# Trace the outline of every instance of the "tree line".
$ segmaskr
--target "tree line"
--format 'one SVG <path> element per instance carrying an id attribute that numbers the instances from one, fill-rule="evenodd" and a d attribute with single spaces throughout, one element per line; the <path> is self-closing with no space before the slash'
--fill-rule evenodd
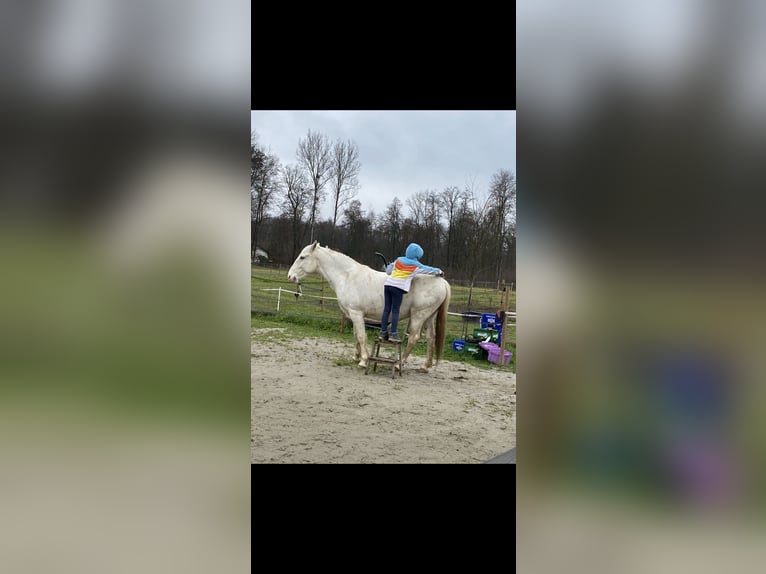
<path id="1" fill-rule="evenodd" d="M 397 196 L 381 214 L 364 211 L 358 197 L 361 165 L 358 147 L 352 140 L 332 142 L 323 134 L 309 130 L 305 138 L 300 138 L 296 150 L 296 163 L 284 165 L 260 140 L 256 131 L 251 134 L 251 259 L 253 263 L 290 265 L 304 246 L 316 240 L 374 268 L 380 268 L 382 263 L 376 252 L 382 253 L 389 261 L 402 253 L 411 241 L 424 247 L 424 263 L 442 268 L 453 279 L 515 282 L 516 214 L 516 178 L 510 170 L 500 169 L 492 175 L 487 189 L 480 189 L 472 182 L 462 188 L 457 186 L 416 191 L 402 202 Z M 322 220 L 318 217 L 320 207 L 329 199 L 333 217 Z M 269 262 L 260 261 L 256 256 L 257 246 L 269 254 Z"/>

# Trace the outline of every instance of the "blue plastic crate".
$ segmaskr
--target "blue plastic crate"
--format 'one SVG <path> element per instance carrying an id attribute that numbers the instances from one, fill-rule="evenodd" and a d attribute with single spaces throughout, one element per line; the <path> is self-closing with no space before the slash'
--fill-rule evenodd
<path id="1" fill-rule="evenodd" d="M 496 315 L 492 313 L 487 314 L 482 314 L 480 323 L 482 329 L 493 328 L 495 327 L 496 319 Z"/>
<path id="2" fill-rule="evenodd" d="M 465 346 L 465 340 L 454 340 L 453 343 L 453 350 L 458 351 L 463 351 L 463 350 Z"/>

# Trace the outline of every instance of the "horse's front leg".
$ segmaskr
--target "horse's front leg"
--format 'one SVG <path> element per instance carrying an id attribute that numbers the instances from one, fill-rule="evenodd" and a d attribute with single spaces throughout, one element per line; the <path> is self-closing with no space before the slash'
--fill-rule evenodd
<path id="1" fill-rule="evenodd" d="M 353 323 L 357 356 L 354 358 L 359 360 L 358 366 L 366 369 L 369 356 L 369 352 L 367 346 L 367 339 L 364 321 L 364 316 L 360 313 L 351 313 L 350 317 Z"/>

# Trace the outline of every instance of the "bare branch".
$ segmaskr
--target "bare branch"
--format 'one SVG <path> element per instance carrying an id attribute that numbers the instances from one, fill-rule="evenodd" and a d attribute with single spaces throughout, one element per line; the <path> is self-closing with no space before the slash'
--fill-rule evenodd
<path id="1" fill-rule="evenodd" d="M 306 171 L 312 184 L 312 199 L 310 213 L 311 241 L 313 241 L 314 228 L 317 210 L 324 197 L 323 188 L 329 177 L 330 170 L 332 165 L 330 145 L 326 135 L 309 130 L 306 138 L 299 140 L 296 158 Z"/>
<path id="2" fill-rule="evenodd" d="M 344 206 L 357 195 L 359 187 L 358 176 L 361 165 L 358 159 L 359 155 L 358 148 L 354 142 L 350 140 L 344 142 L 338 139 L 333 146 L 331 157 L 330 180 L 332 188 L 333 206 L 333 234 L 337 223 L 338 216 Z"/>
<path id="3" fill-rule="evenodd" d="M 285 190 L 285 194 L 282 206 L 282 214 L 290 220 L 293 241 L 291 257 L 295 259 L 298 249 L 302 247 L 305 230 L 303 227 L 305 214 L 311 203 L 312 195 L 305 172 L 299 165 L 292 164 L 285 167 L 282 174 L 282 180 Z"/>

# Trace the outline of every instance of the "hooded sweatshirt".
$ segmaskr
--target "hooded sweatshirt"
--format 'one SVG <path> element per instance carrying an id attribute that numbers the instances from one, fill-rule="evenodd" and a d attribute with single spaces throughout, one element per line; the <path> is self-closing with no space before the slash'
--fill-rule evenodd
<path id="1" fill-rule="evenodd" d="M 385 284 L 399 288 L 405 292 L 409 292 L 412 279 L 415 275 L 421 274 L 436 275 L 442 274 L 440 269 L 422 264 L 419 260 L 423 254 L 423 250 L 417 243 L 411 243 L 407 248 L 404 257 L 399 257 L 386 267 L 387 278 Z"/>

